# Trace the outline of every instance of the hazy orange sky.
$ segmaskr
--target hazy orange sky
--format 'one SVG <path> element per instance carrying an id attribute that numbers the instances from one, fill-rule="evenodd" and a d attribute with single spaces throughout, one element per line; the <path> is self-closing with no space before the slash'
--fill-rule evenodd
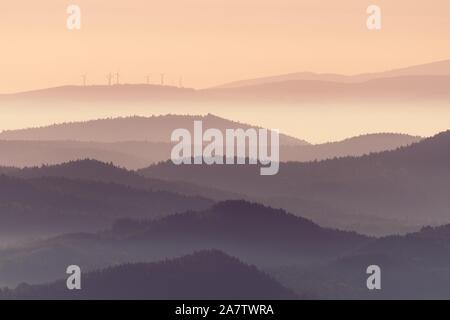
<path id="1" fill-rule="evenodd" d="M 86 73 L 90 84 L 106 84 L 106 73 L 120 71 L 123 83 L 145 82 L 146 75 L 150 73 L 152 82 L 158 82 L 160 72 L 166 73 L 167 84 L 178 83 L 178 77 L 183 76 L 185 86 L 201 88 L 241 79 L 300 71 L 333 72 L 349 74 L 371 71 L 378 71 L 450 58 L 450 0 L 379 0 L 375 1 L 355 0 L 188 0 L 75 0 L 71 1 L 51 0 L 3 0 L 0 6 L 0 69 L 2 73 L 0 93 L 4 93 L 69 84 L 81 84 L 81 74 Z M 383 17 L 383 28 L 380 32 L 366 30 L 366 9 L 371 3 L 381 6 Z M 82 30 L 69 32 L 66 27 L 66 7 L 73 2 L 82 8 Z"/>

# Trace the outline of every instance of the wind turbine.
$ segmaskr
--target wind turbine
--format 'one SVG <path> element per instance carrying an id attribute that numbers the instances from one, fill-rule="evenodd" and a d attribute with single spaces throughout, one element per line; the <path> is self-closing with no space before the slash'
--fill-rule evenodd
<path id="1" fill-rule="evenodd" d="M 83 83 L 83 86 L 86 86 L 87 76 L 88 75 L 84 74 L 82 75 L 81 75 Z"/>
<path id="2" fill-rule="evenodd" d="M 117 80 L 116 84 L 119 85 L 120 83 L 120 73 L 118 72 L 116 72 L 115 76 L 116 74 L 116 80 Z"/>
<path id="3" fill-rule="evenodd" d="M 113 77 L 112 73 L 110 73 L 105 77 L 107 77 L 108 83 L 109 87 L 110 86 L 112 85 L 112 81 Z"/>
<path id="4" fill-rule="evenodd" d="M 182 88 L 183 88 L 183 77 L 180 76 L 179 81 L 179 87 Z"/>
<path id="5" fill-rule="evenodd" d="M 160 74 L 161 80 L 161 85 L 164 86 L 164 75 L 165 77 L 164 73 L 162 73 Z"/>

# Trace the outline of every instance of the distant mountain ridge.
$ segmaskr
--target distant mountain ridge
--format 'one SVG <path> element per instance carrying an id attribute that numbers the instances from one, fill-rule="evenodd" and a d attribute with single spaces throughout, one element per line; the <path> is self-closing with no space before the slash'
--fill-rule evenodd
<path id="1" fill-rule="evenodd" d="M 30 98 L 47 100 L 58 99 L 62 98 L 67 99 L 81 100 L 86 99 L 109 99 L 120 100 L 133 98 L 138 99 L 146 98 L 153 99 L 173 97 L 176 96 L 181 98 L 185 98 L 190 96 L 196 91 L 191 88 L 182 88 L 174 86 L 163 85 L 133 84 L 120 84 L 118 85 L 96 85 L 84 86 L 70 85 L 48 88 L 16 93 L 0 95 L 0 100 L 7 100 L 17 98 L 28 99 Z"/>
<path id="2" fill-rule="evenodd" d="M 326 73 L 302 72 L 266 77 L 257 78 L 246 80 L 236 81 L 217 86 L 216 88 L 231 88 L 248 86 L 259 85 L 269 83 L 300 80 L 319 81 L 341 82 L 346 83 L 364 82 L 373 79 L 388 77 L 410 76 L 425 75 L 450 75 L 450 59 L 429 63 L 423 64 L 381 72 L 371 73 L 365 73 L 353 75 L 345 75 Z"/>
<path id="3" fill-rule="evenodd" d="M 225 132 L 226 129 L 236 129 L 240 128 L 245 130 L 251 128 L 258 129 L 259 127 L 241 123 L 229 120 L 209 114 L 205 116 L 177 115 L 170 115 L 146 117 L 136 116 L 94 120 L 83 122 L 76 122 L 57 124 L 45 127 L 2 131 L 0 134 L 0 140 L 23 140 L 34 141 L 38 140 L 49 141 L 62 141 L 66 140 L 79 141 L 113 142 L 142 141 L 162 143 L 171 143 L 170 139 L 173 131 L 179 128 L 185 128 L 192 131 L 193 127 L 194 121 L 202 121 L 204 130 L 211 128 L 215 128 Z M 305 141 L 282 134 L 280 134 L 280 144 L 293 145 L 301 145 L 310 144 Z"/>
<path id="4" fill-rule="evenodd" d="M 361 82 L 337 82 L 321 80 L 288 80 L 277 82 L 266 82 L 259 84 L 237 87 L 208 89 L 207 93 L 216 99 L 227 99 L 231 101 L 237 101 L 241 100 L 246 101 L 269 102 L 281 101 L 296 102 L 318 101 L 329 102 L 334 100 L 351 102 L 369 98 L 375 101 L 410 100 L 414 99 L 427 100 L 445 100 L 450 98 L 450 75 L 411 75 L 409 76 L 402 76 L 378 78 L 371 79 Z"/>
<path id="5" fill-rule="evenodd" d="M 260 101 L 272 100 L 282 102 L 286 100 L 300 101 L 312 99 L 318 101 L 328 101 L 332 99 L 357 99 L 371 97 L 375 99 L 446 99 L 450 98 L 450 94 L 448 89 L 450 81 L 450 59 L 380 72 L 345 75 L 326 73 L 300 72 L 232 82 L 214 87 L 196 90 L 171 86 L 136 84 L 128 84 L 108 86 L 103 85 L 83 86 L 66 86 L 5 95 L 0 95 L 0 103 L 21 105 L 42 103 L 49 104 L 61 102 L 70 106 L 72 102 L 81 103 L 101 103 L 114 104 L 127 101 L 131 103 L 139 103 L 182 102 L 190 106 L 194 104 L 216 102 L 228 102 L 237 99 L 244 103 L 249 100 Z"/>
<path id="6" fill-rule="evenodd" d="M 335 142 L 294 147 L 288 146 L 281 149 L 281 161 L 295 161 L 299 162 L 318 161 L 337 158 L 353 156 L 353 157 L 366 155 L 374 153 L 393 150 L 413 144 L 422 140 L 422 137 L 408 135 L 404 134 L 384 133 L 368 134 L 358 136 Z"/>
<path id="7" fill-rule="evenodd" d="M 107 86 L 73 86 L 40 90 L 32 92 L 0 96 L 0 106 L 3 115 L 0 128 L 13 130 L 78 120 L 101 119 L 112 115 L 118 116 L 162 114 L 168 110 L 181 114 L 187 113 L 200 114 L 209 112 L 253 123 L 252 116 L 256 115 L 282 131 L 309 140 L 317 139 L 330 141 L 368 132 L 402 132 L 417 135 L 428 136 L 447 129 L 445 122 L 450 113 L 446 107 L 450 99 L 450 83 L 449 60 L 374 74 L 359 75 L 359 81 L 344 81 L 341 76 L 335 77 L 310 75 L 277 78 L 242 86 L 221 88 L 210 88 L 199 90 L 171 87 L 136 84 Z M 116 132 L 101 135 L 95 141 L 93 129 L 82 141 L 112 142 L 134 140 L 133 135 L 125 137 Z M 20 134 L 9 132 L 0 134 L 0 140 L 36 140 L 33 134 Z M 106 153 L 131 163 L 135 168 L 141 164 L 141 160 L 110 152 Z M 167 135 L 162 139 L 156 134 L 146 140 L 159 142 L 167 141 Z M 60 139 L 58 134 L 46 136 L 39 136 L 39 140 Z M 106 155 L 105 150 L 96 156 L 103 161 Z M 94 156 L 94 151 L 85 152 L 85 156 Z M 427 125 L 417 126 L 421 121 L 426 121 Z M 22 116 L 17 119 L 16 112 L 22 112 Z M 64 140 L 78 140 L 64 136 Z M 324 126 L 334 130 L 321 130 Z M 52 115 L 46 118 L 43 114 Z"/>
<path id="8" fill-rule="evenodd" d="M 290 75 L 245 82 L 243 84 L 187 91 L 183 88 L 159 86 L 155 90 L 132 84 L 128 85 L 129 90 L 114 86 L 72 86 L 46 89 L 9 95 L 0 95 L 0 104 L 5 106 L 12 105 L 16 106 L 43 104 L 50 106 L 56 106 L 62 103 L 69 106 L 96 103 L 103 107 L 107 105 L 113 106 L 122 103 L 128 103 L 139 106 L 151 103 L 156 105 L 165 106 L 182 103 L 188 106 L 194 106 L 235 102 L 247 103 L 252 102 L 293 102 L 316 101 L 328 102 L 333 100 L 342 101 L 350 101 L 371 98 L 378 101 L 397 99 L 448 99 L 450 95 L 448 88 L 450 81 L 450 73 L 430 74 L 393 72 L 385 76 L 361 76 L 351 80 L 344 76 L 334 75 L 314 75 L 302 73 L 298 75 Z"/>

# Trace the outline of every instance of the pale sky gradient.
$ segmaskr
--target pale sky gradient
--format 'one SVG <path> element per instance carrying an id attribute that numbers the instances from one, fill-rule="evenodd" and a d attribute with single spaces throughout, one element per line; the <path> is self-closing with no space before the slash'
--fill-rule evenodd
<path id="1" fill-rule="evenodd" d="M 446 59 L 450 57 L 450 0 L 380 0 L 374 1 L 356 0 L 328 1 L 308 0 L 75 0 L 71 2 L 59 0 L 2 0 L 0 6 L 0 69 L 2 73 L 0 93 L 6 93 L 67 84 L 81 84 L 81 73 L 88 73 L 88 84 L 106 84 L 106 73 L 121 71 L 123 83 L 145 82 L 146 74 L 151 74 L 151 80 L 156 82 L 161 72 L 167 73 L 167 84 L 175 83 L 183 75 L 185 86 L 201 88 L 241 79 L 303 71 L 332 72 L 348 74 L 377 71 Z M 383 17 L 383 28 L 380 32 L 367 31 L 366 26 L 366 9 L 371 3 L 381 6 Z M 82 31 L 68 31 L 66 27 L 66 7 L 73 2 L 82 8 Z"/>

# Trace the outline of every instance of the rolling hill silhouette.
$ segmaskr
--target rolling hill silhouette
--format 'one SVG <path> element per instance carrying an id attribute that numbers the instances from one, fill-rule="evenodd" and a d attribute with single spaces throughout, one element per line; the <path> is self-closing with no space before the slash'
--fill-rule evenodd
<path id="1" fill-rule="evenodd" d="M 164 143 L 171 143 L 170 138 L 173 131 L 179 128 L 187 128 L 193 130 L 193 122 L 200 119 L 203 123 L 203 129 L 214 128 L 221 130 L 240 128 L 245 130 L 251 128 L 259 129 L 259 127 L 228 120 L 209 114 L 205 116 L 177 115 L 172 115 L 145 117 L 135 116 L 131 117 L 93 120 L 84 122 L 77 122 L 58 124 L 44 127 L 4 131 L 0 132 L 0 140 L 21 140 L 36 141 L 55 140 L 59 141 L 63 140 L 83 141 L 88 142 L 92 141 L 99 142 L 119 142 L 140 141 Z M 303 145 L 308 143 L 302 140 L 291 137 L 286 135 L 280 134 L 280 144 L 285 145 Z M 169 158 L 171 153 L 168 153 L 165 158 Z M 148 150 L 149 153 L 153 151 Z"/>
<path id="2" fill-rule="evenodd" d="M 312 161 L 317 161 L 335 158 L 353 156 L 360 156 L 378 152 L 393 150 L 402 147 L 407 146 L 413 143 L 419 142 L 422 138 L 403 134 L 380 133 L 378 134 L 368 134 L 350 138 L 340 141 L 321 144 L 298 146 L 287 146 L 280 149 L 280 157 L 282 162 L 291 161 L 303 162 Z"/>
<path id="3" fill-rule="evenodd" d="M 80 141 L 37 141 L 15 140 L 0 140 L 0 166 L 28 167 L 46 165 L 53 165 L 83 159 L 93 159 L 104 162 L 112 162 L 118 166 L 125 167 L 129 169 L 138 169 L 160 161 L 167 160 L 171 150 L 172 145 L 168 143 L 163 143 L 139 141 L 133 141 L 109 143 Z"/>
<path id="4" fill-rule="evenodd" d="M 449 223 L 448 210 L 450 203 L 447 195 L 450 188 L 450 171 L 448 170 L 450 161 L 450 131 L 397 150 L 368 155 L 358 158 L 352 157 L 308 163 L 281 163 L 279 172 L 276 176 L 264 177 L 259 175 L 256 166 L 175 166 L 168 162 L 158 164 L 139 171 L 142 175 L 169 180 L 176 179 L 214 187 L 243 194 L 254 199 L 275 207 L 282 207 L 289 211 L 309 218 L 326 226 L 331 225 L 373 234 L 385 234 L 419 229 L 423 225 L 436 225 Z M 323 208 L 329 208 L 325 213 Z M 316 205 L 320 207 L 314 211 Z"/>
<path id="5" fill-rule="evenodd" d="M 450 97 L 450 75 L 412 75 L 410 76 L 401 76 L 371 79 L 360 82 L 338 82 L 318 80 L 289 80 L 278 82 L 271 82 L 248 86 L 226 88 L 210 89 L 204 93 L 215 99 L 229 99 L 233 100 L 242 99 L 246 101 L 295 101 L 299 102 L 306 101 L 346 101 L 350 102 L 354 100 L 369 99 L 373 101 L 393 101 L 397 100 L 402 101 L 411 101 L 437 99 L 444 99 L 446 102 Z"/>
<path id="6" fill-rule="evenodd" d="M 358 250 L 347 256 L 314 268 L 287 267 L 278 269 L 271 272 L 282 283 L 288 284 L 300 292 L 309 289 L 311 294 L 316 293 L 325 298 L 360 299 L 450 299 L 450 225 L 436 227 L 426 227 L 417 232 L 401 236 L 389 236 L 367 243 Z M 367 266 L 373 264 L 379 265 L 382 271 L 382 291 L 368 291 L 365 285 L 365 280 L 367 276 L 364 271 Z"/>
<path id="7" fill-rule="evenodd" d="M 148 188 L 138 188 L 116 183 L 46 176 L 24 179 L 1 174 L 0 179 L 0 222 L 0 228 L 3 234 L 20 234 L 24 235 L 37 234 L 51 234 L 70 231 L 95 230 L 106 227 L 112 221 L 120 217 L 156 217 L 186 210 L 187 208 L 196 209 L 207 208 L 213 201 L 197 196 L 191 197 L 168 191 L 152 190 Z"/>
<path id="8" fill-rule="evenodd" d="M 120 219 L 116 221 L 111 229 L 97 234 L 69 234 L 31 243 L 14 248 L 0 250 L 0 285 L 16 285 L 21 282 L 36 283 L 55 280 L 63 267 L 75 262 L 84 266 L 84 270 L 92 270 L 130 261 L 155 261 L 169 257 L 174 257 L 200 250 L 217 249 L 236 256 L 243 261 L 261 266 L 306 265 L 313 263 L 328 261 L 340 256 L 354 251 L 372 239 L 354 233 L 322 228 L 308 220 L 289 214 L 282 210 L 278 210 L 242 201 L 226 201 L 213 205 L 210 209 L 199 211 L 190 211 L 165 218 L 150 220 Z"/>
<path id="9" fill-rule="evenodd" d="M 66 99 L 74 101 L 91 100 L 89 101 L 102 100 L 112 100 L 120 102 L 134 100 L 148 99 L 152 100 L 156 100 L 164 98 L 188 98 L 194 94 L 196 90 L 189 88 L 182 88 L 171 86 L 152 85 L 142 84 L 122 84 L 113 86 L 101 85 L 79 86 L 62 86 L 37 90 L 8 94 L 4 94 L 0 95 L 0 100 L 10 101 L 17 98 L 22 99 L 35 99 L 47 102 L 51 102 L 53 100 Z"/>
<path id="10" fill-rule="evenodd" d="M 234 299 L 256 299 L 260 300 L 273 299 L 297 299 L 296 295 L 253 266 L 249 266 L 219 251 L 201 251 L 188 256 L 154 263 L 146 263 L 126 264 L 84 274 L 82 280 L 82 290 L 76 291 L 67 290 L 65 280 L 41 285 L 31 285 L 22 284 L 14 290 L 5 289 L 0 292 L 0 299 L 147 299 L 151 300 L 168 299 Z"/>
<path id="11" fill-rule="evenodd" d="M 254 204 L 239 200 L 221 202 L 202 212 L 190 212 L 172 215 L 159 220 L 134 224 L 126 221 L 119 222 L 113 227 L 113 232 L 119 235 L 123 232 L 129 240 L 179 244 L 180 247 L 185 246 L 201 247 L 206 245 L 210 247 L 218 248 L 248 259 L 254 254 L 256 261 L 261 253 L 275 257 L 274 261 L 297 261 L 327 257 L 341 254 L 357 247 L 369 239 L 354 233 L 328 229 L 324 229 L 306 219 L 289 214 L 282 210 L 277 210 L 257 204 Z M 265 259 L 261 262 L 267 264 L 267 259 Z M 134 226 L 138 230 L 133 230 Z"/>
<path id="12" fill-rule="evenodd" d="M 134 170 L 143 168 L 155 163 L 168 160 L 174 143 L 138 141 L 112 142 L 107 143 L 82 141 L 37 141 L 15 140 L 1 140 L 0 145 L 0 165 L 5 166 L 27 167 L 45 165 L 53 165 L 83 159 L 94 159 L 105 162 L 111 162 L 118 166 Z M 395 149 L 419 141 L 420 137 L 398 134 L 370 134 L 356 137 L 336 142 L 313 145 L 282 145 L 280 149 L 281 161 L 305 161 L 322 160 L 336 157 L 351 156 L 358 156 L 370 153 Z"/>
<path id="13" fill-rule="evenodd" d="M 215 88 L 232 88 L 265 84 L 272 83 L 298 80 L 338 82 L 349 83 L 362 82 L 374 79 L 392 77 L 426 75 L 450 75 L 450 60 L 444 60 L 435 62 L 396 69 L 383 72 L 373 73 L 366 73 L 348 76 L 349 75 L 331 74 L 324 74 L 309 72 L 305 72 L 293 73 L 282 75 L 258 78 L 246 80 L 236 81 L 218 86 Z"/>
<path id="14" fill-rule="evenodd" d="M 190 196 L 197 196 L 209 198 L 216 200 L 221 200 L 239 198 L 241 196 L 232 192 L 227 192 L 212 188 L 206 188 L 195 184 L 178 181 L 168 181 L 160 179 L 148 178 L 142 176 L 133 171 L 118 167 L 110 163 L 106 163 L 90 159 L 82 159 L 84 160 L 71 161 L 55 165 L 35 167 L 26 167 L 21 169 L 12 167 L 0 167 L 0 174 L 26 179 L 33 178 L 59 177 L 74 180 L 84 180 L 118 184 L 138 189 L 143 189 L 151 191 L 165 191 Z"/>
<path id="15" fill-rule="evenodd" d="M 27 247 L 9 249 L 0 251 L 0 273 L 3 285 L 15 286 L 20 282 L 48 282 L 58 277 L 66 265 L 76 261 L 87 271 L 114 266 L 99 272 L 88 272 L 85 283 L 104 274 L 106 281 L 92 280 L 97 291 L 89 291 L 89 298 L 110 293 L 107 297 L 116 298 L 119 293 L 126 297 L 140 298 L 132 288 L 141 288 L 135 284 L 138 279 L 149 279 L 132 266 L 160 265 L 161 269 L 152 269 L 151 273 L 169 288 L 168 292 L 195 293 L 193 289 L 181 282 L 186 291 L 177 291 L 165 281 L 168 272 L 172 275 L 175 284 L 179 274 L 165 263 L 134 263 L 138 261 L 158 261 L 164 257 L 153 255 L 158 252 L 173 257 L 189 253 L 186 245 L 186 252 L 175 252 L 170 250 L 170 241 L 187 241 L 191 244 L 198 239 L 206 239 L 203 248 L 224 241 L 240 243 L 240 247 L 265 256 L 266 264 L 259 259 L 258 267 L 266 272 L 287 288 L 293 289 L 298 296 L 305 296 L 338 299 L 446 299 L 450 296 L 450 226 L 426 227 L 419 231 L 402 236 L 390 236 L 377 239 L 368 239 L 355 234 L 323 229 L 305 219 L 293 217 L 281 211 L 239 201 L 228 201 L 214 206 L 209 210 L 201 212 L 190 212 L 153 221 L 120 220 L 111 231 L 97 234 L 68 234 L 31 244 Z M 13 290 L 2 290 L 3 298 L 35 298 L 38 293 L 41 297 L 47 292 L 54 298 L 56 293 L 63 294 L 62 298 L 86 298 L 84 289 L 80 292 L 81 296 L 66 290 L 64 280 L 46 285 L 29 286 L 24 284 Z M 382 272 L 382 291 L 369 291 L 366 287 L 366 267 L 373 264 L 380 265 Z M 319 258 L 305 263 L 294 263 L 274 257 L 273 250 L 276 245 L 281 253 L 300 256 L 309 250 L 316 250 Z M 193 268 L 201 274 L 210 270 L 225 270 L 219 274 L 235 275 L 234 268 L 221 261 L 219 266 L 210 269 L 207 260 L 200 260 L 203 267 Z M 326 254 L 323 244 L 331 241 L 342 244 L 346 249 L 338 254 Z M 117 276 L 130 285 L 108 280 L 110 270 L 131 271 Z M 262 221 L 254 224 L 253 229 L 246 228 L 248 218 L 260 217 Z M 188 268 L 181 272 L 185 278 L 195 277 Z M 240 256 L 236 255 L 241 261 L 253 261 L 250 256 L 244 257 L 241 250 Z M 187 260 L 174 259 L 182 265 L 192 266 Z M 242 228 L 236 228 L 236 220 L 243 224 Z M 220 258 L 223 254 L 213 250 L 214 255 Z M 119 283 L 127 292 L 117 290 Z M 199 246 L 190 250 L 204 250 Z M 150 298 L 158 299 L 163 297 L 154 295 Z M 224 277 L 230 281 L 237 278 Z M 297 252 L 291 250 L 297 245 Z M 129 278 L 134 273 L 137 278 Z M 42 291 L 44 287 L 52 290 Z M 150 295 L 149 291 L 145 291 L 145 295 Z M 219 230 L 220 224 L 225 226 Z"/>
<path id="16" fill-rule="evenodd" d="M 299 72 L 231 82 L 211 88 L 199 90 L 170 86 L 135 84 L 126 84 L 110 86 L 101 85 L 83 86 L 64 86 L 11 94 L 0 95 L 0 101 L 10 102 L 16 100 L 29 101 L 33 100 L 50 103 L 54 100 L 67 100 L 80 102 L 87 101 L 109 101 L 113 102 L 134 101 L 150 101 L 171 100 L 198 101 L 205 98 L 210 99 L 209 93 L 219 90 L 231 92 L 235 89 L 239 89 L 254 87 L 269 88 L 275 84 L 287 83 L 320 84 L 324 86 L 331 83 L 347 85 L 358 84 L 366 82 L 383 83 L 386 79 L 388 84 L 390 80 L 397 78 L 407 81 L 418 79 L 424 85 L 427 76 L 437 80 L 441 77 L 443 81 L 446 76 L 450 76 L 450 59 L 422 64 L 380 72 L 351 75 L 345 75 L 329 73 Z M 425 85 L 424 88 L 433 89 L 429 86 Z M 346 86 L 337 86 L 342 89 Z"/>

